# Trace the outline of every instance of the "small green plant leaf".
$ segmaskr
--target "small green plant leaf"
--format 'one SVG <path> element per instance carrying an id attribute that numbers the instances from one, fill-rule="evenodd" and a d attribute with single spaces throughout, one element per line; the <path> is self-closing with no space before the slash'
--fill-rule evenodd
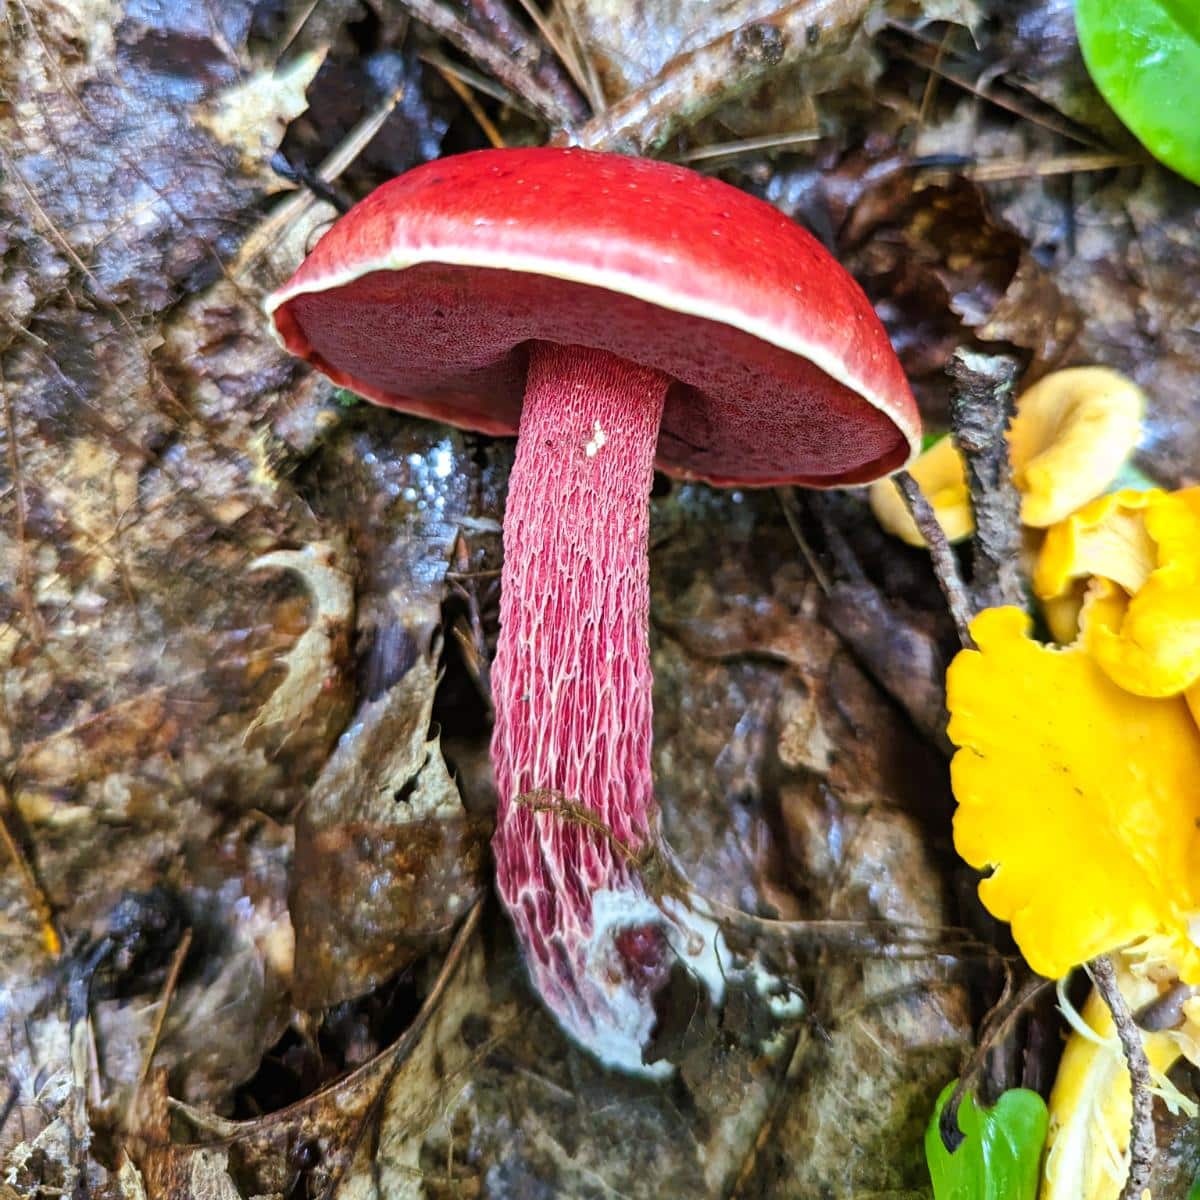
<path id="1" fill-rule="evenodd" d="M 925 1134 L 925 1149 L 935 1200 L 1036 1200 L 1041 1153 L 1048 1127 L 1048 1111 L 1040 1095 L 1025 1089 L 1013 1089 L 1004 1093 L 992 1109 L 978 1106 L 969 1092 L 964 1096 L 957 1115 L 963 1141 L 952 1153 L 944 1147 L 939 1126 L 942 1114 L 956 1086 L 952 1081 L 941 1092 Z"/>
<path id="2" fill-rule="evenodd" d="M 1092 80 L 1119 117 L 1155 157 L 1193 182 L 1200 183 L 1200 103 L 1196 86 L 1200 76 L 1200 4 L 1195 0 L 1076 0 L 1076 27 L 1083 55 Z"/>

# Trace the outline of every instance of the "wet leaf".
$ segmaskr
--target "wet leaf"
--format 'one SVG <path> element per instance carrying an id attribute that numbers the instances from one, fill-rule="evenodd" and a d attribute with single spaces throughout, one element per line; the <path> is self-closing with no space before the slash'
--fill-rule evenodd
<path id="1" fill-rule="evenodd" d="M 421 657 L 385 695 L 360 709 L 317 782 L 297 825 L 296 872 L 290 907 L 303 954 L 297 960 L 294 996 L 301 1007 L 319 1008 L 368 991 L 413 961 L 458 922 L 480 891 L 488 823 L 466 814 L 430 724 L 436 680 L 435 654 Z"/>
<path id="2" fill-rule="evenodd" d="M 986 349 L 998 343 L 1020 347 L 1038 374 L 1062 363 L 1073 348 L 1081 323 L 1075 307 L 1062 295 L 1056 281 L 1025 248 L 1019 235 L 991 212 L 986 196 L 965 178 L 943 185 L 922 185 L 914 175 L 902 174 L 863 194 L 841 235 L 850 266 L 871 295 L 882 297 L 881 313 L 926 412 L 945 423 L 944 406 L 948 388 L 944 367 L 952 351 L 964 343 Z"/>

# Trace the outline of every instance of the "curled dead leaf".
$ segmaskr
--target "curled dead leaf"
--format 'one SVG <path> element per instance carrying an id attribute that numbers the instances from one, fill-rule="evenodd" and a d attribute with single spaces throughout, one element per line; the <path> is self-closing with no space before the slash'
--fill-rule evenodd
<path id="1" fill-rule="evenodd" d="M 353 618 L 354 594 L 352 577 L 339 563 L 339 551 L 330 543 L 313 543 L 300 550 L 273 552 L 253 560 L 250 570 L 281 569 L 294 571 L 302 578 L 312 597 L 314 613 L 308 628 L 285 658 L 286 676 L 256 715 L 243 736 L 244 745 L 262 744 L 273 737 L 278 748 L 284 746 L 300 724 L 318 715 L 328 726 L 330 710 L 344 709 L 348 696 L 343 667 L 349 655 L 348 636 Z"/>

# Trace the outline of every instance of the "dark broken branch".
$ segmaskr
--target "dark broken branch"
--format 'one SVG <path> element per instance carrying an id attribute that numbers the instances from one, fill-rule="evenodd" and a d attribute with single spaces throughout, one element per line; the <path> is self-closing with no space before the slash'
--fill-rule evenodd
<path id="1" fill-rule="evenodd" d="M 1021 540 L 1020 501 L 1012 481 L 1006 433 L 1012 410 L 1012 396 L 1017 370 L 1016 362 L 1008 356 L 984 355 L 961 347 L 952 358 L 948 370 L 956 385 L 950 408 L 955 439 L 965 458 L 976 528 L 973 544 L 973 589 L 977 608 L 1024 603 L 1020 569 Z"/>

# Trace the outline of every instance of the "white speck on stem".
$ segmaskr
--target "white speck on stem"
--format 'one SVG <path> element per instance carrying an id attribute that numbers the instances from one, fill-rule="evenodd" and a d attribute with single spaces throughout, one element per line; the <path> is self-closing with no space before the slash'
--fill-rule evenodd
<path id="1" fill-rule="evenodd" d="M 591 439 L 585 445 L 584 449 L 587 457 L 592 458 L 603 448 L 607 441 L 607 435 L 597 419 L 594 423 Z"/>

